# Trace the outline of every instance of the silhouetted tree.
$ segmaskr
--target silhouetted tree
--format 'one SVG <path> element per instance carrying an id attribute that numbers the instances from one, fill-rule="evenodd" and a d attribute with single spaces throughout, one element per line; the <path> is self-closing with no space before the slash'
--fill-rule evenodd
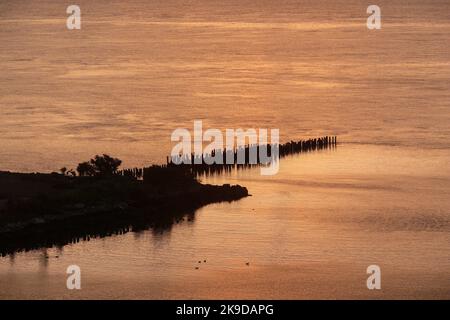
<path id="1" fill-rule="evenodd" d="M 122 162 L 120 159 L 114 158 L 105 154 L 101 156 L 97 155 L 92 159 L 88 162 L 83 162 L 78 165 L 77 170 L 80 176 L 107 176 L 115 174 Z"/>
<path id="2" fill-rule="evenodd" d="M 81 176 L 93 176 L 95 173 L 95 171 L 92 165 L 88 162 L 83 162 L 78 165 L 76 169 L 80 177 Z"/>
<path id="3" fill-rule="evenodd" d="M 111 157 L 108 155 L 104 154 L 103 156 L 95 156 L 95 158 L 90 160 L 91 165 L 94 167 L 96 175 L 102 176 L 115 174 L 120 165 L 121 165 L 122 161 L 116 158 Z"/>

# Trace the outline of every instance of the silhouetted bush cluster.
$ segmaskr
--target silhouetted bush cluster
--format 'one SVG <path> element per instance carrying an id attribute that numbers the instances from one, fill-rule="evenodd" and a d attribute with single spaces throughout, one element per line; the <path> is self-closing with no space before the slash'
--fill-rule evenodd
<path id="1" fill-rule="evenodd" d="M 122 162 L 120 159 L 114 158 L 108 155 L 104 154 L 103 156 L 96 155 L 95 158 L 87 162 L 83 162 L 78 165 L 77 170 L 79 176 L 108 176 L 116 174 L 117 171 Z"/>

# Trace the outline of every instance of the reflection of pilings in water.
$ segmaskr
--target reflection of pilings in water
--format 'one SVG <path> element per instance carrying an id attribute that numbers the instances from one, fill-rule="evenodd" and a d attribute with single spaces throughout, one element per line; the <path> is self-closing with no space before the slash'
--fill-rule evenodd
<path id="1" fill-rule="evenodd" d="M 171 214 L 164 214 L 167 212 L 155 212 L 151 215 L 160 214 L 161 218 L 157 221 L 153 220 L 146 215 L 133 215 L 132 217 L 113 211 L 107 214 L 89 219 L 89 223 L 85 223 L 86 217 L 75 217 L 68 223 L 70 227 L 66 228 L 66 221 L 58 221 L 50 225 L 42 225 L 43 230 L 37 230 L 23 231 L 21 235 L 17 238 L 12 234 L 0 234 L 0 257 L 17 252 L 33 250 L 41 248 L 50 248 L 54 246 L 61 247 L 68 244 L 76 244 L 82 241 L 88 241 L 108 237 L 114 235 L 121 235 L 133 231 L 146 230 L 150 228 L 155 228 L 160 233 L 170 229 L 175 219 L 180 220 L 191 212 L 177 212 L 171 211 Z"/>
<path id="2" fill-rule="evenodd" d="M 334 148 L 337 144 L 337 136 L 325 136 L 323 137 L 305 140 L 293 141 L 283 144 L 249 145 L 232 150 L 214 150 L 209 154 L 196 155 L 191 154 L 189 160 L 189 155 L 181 156 L 182 164 L 174 164 L 173 158 L 167 157 L 167 167 L 178 166 L 188 169 L 196 175 L 207 175 L 229 173 L 235 170 L 250 168 L 262 165 L 267 165 L 272 161 L 276 161 L 279 159 L 274 159 L 276 153 L 274 149 L 277 148 L 279 157 L 280 158 L 295 154 L 311 152 L 318 150 Z M 267 159 L 261 159 L 261 153 L 267 155 Z"/>
<path id="3" fill-rule="evenodd" d="M 284 144 L 249 145 L 231 150 L 214 150 L 209 154 L 204 154 L 198 155 L 194 154 L 181 156 L 182 164 L 175 164 L 170 156 L 166 156 L 166 165 L 159 166 L 162 168 L 171 167 L 181 167 L 193 173 L 197 176 L 202 175 L 207 175 L 229 173 L 235 170 L 250 168 L 262 165 L 266 165 L 275 160 L 273 149 L 278 147 L 278 153 L 280 158 L 295 154 L 311 152 L 318 150 L 334 148 L 337 144 L 337 136 L 325 136 L 318 138 L 295 141 L 291 141 Z M 121 170 L 116 172 L 118 175 L 131 177 L 139 180 L 144 178 L 145 168 L 133 168 Z M 260 152 L 267 155 L 267 159 L 261 159 Z"/>

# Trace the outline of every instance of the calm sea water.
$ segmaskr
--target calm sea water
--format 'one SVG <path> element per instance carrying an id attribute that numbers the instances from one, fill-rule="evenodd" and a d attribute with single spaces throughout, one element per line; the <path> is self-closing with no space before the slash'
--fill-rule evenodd
<path id="1" fill-rule="evenodd" d="M 171 149 L 170 134 L 176 127 L 192 127 L 194 119 L 203 119 L 205 128 L 280 128 L 281 141 L 329 134 L 338 135 L 343 144 L 336 150 L 283 159 L 278 176 L 261 178 L 257 170 L 226 177 L 209 178 L 206 182 L 245 184 L 253 196 L 235 203 L 210 205 L 198 211 L 193 221 L 186 221 L 162 233 L 151 231 L 122 235 L 0 259 L 0 298 L 403 298 L 450 298 L 450 199 L 449 58 L 450 5 L 449 1 L 377 1 L 382 11 L 382 30 L 370 31 L 365 27 L 367 4 L 363 1 L 173 1 L 78 1 L 82 11 L 82 31 L 68 31 L 65 26 L 65 6 L 55 1 L 1 1 L 0 11 L 0 169 L 19 171 L 54 171 L 63 166 L 72 167 L 98 153 L 109 153 L 122 159 L 127 168 L 162 161 Z M 65 267 L 77 263 L 82 269 L 82 290 L 76 293 L 65 289 Z M 382 267 L 382 291 L 367 291 L 365 269 L 372 263 Z"/>

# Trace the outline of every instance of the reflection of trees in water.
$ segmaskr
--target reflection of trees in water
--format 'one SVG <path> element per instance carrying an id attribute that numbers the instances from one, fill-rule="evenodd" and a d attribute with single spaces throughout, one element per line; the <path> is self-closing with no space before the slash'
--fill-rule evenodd
<path id="1" fill-rule="evenodd" d="M 49 259 L 48 250 L 47 248 L 43 248 L 40 250 L 39 261 L 39 265 L 44 268 L 47 268 L 49 263 Z"/>
<path id="2" fill-rule="evenodd" d="M 11 252 L 13 253 L 8 254 L 10 264 L 12 267 L 15 263 L 16 252 L 15 254 L 15 252 Z"/>
<path id="3" fill-rule="evenodd" d="M 20 236 L 15 235 L 14 240 L 9 241 L 4 235 L 0 241 L 1 251 L 1 256 L 9 256 L 10 263 L 14 264 L 16 252 L 34 250 L 42 248 L 39 260 L 41 264 L 45 266 L 48 262 L 48 257 L 47 248 L 55 247 L 57 251 L 56 255 L 62 255 L 64 246 L 68 244 L 72 244 L 93 239 L 103 238 L 115 235 L 122 235 L 132 231 L 137 239 L 144 233 L 144 231 L 150 230 L 154 236 L 161 237 L 165 237 L 171 232 L 174 225 L 185 222 L 194 223 L 195 210 L 188 212 L 179 212 L 170 209 L 170 213 L 164 212 L 152 213 L 147 219 L 140 214 L 130 217 L 129 214 L 125 220 L 120 213 L 108 215 L 107 217 L 77 218 L 62 222 L 55 223 L 50 226 L 42 226 L 39 231 L 27 230 L 23 232 Z"/>

